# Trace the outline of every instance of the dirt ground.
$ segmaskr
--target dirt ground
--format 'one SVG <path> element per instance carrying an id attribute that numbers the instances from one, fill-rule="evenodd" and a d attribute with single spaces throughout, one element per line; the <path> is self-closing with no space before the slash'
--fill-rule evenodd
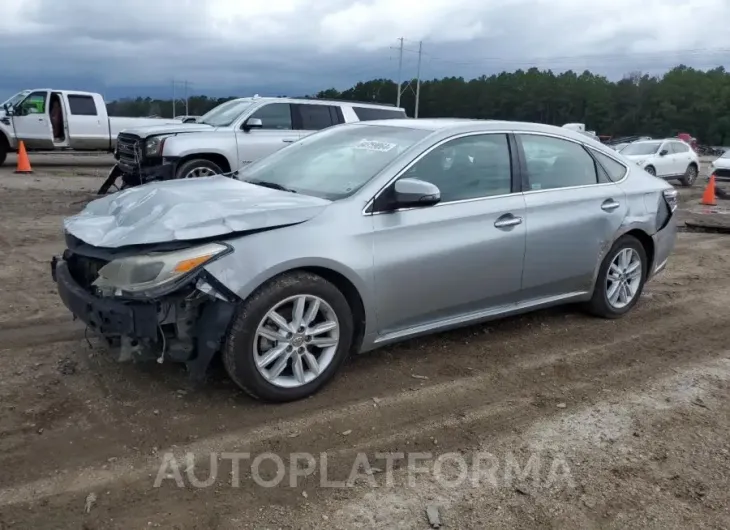
<path id="1" fill-rule="evenodd" d="M 41 166 L 33 176 L 17 176 L 7 166 L 0 171 L 0 486 L 0 529 L 271 529 L 430 528 L 426 509 L 436 509 L 443 529 L 612 528 L 730 528 L 730 329 L 726 312 L 730 304 L 730 237 L 721 234 L 681 233 L 668 269 L 648 286 L 634 313 L 615 322 L 591 318 L 572 308 L 554 309 L 413 341 L 354 358 L 331 386 L 310 399 L 276 407 L 251 401 L 218 372 L 201 392 L 186 391 L 184 370 L 174 365 L 122 365 L 114 363 L 61 305 L 50 277 L 49 258 L 62 250 L 61 218 L 79 210 L 97 188 L 105 168 Z M 683 209 L 697 204 L 704 180 L 682 193 Z M 230 453 L 241 459 L 237 474 Z"/>

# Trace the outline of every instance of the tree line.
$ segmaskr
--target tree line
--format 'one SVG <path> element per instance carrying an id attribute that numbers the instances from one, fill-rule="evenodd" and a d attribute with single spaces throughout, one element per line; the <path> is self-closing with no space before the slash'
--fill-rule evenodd
<path id="1" fill-rule="evenodd" d="M 454 117 L 527 121 L 558 125 L 579 122 L 600 135 L 613 136 L 647 135 L 656 137 L 673 136 L 681 132 L 691 133 L 701 143 L 709 145 L 730 145 L 730 74 L 721 67 L 706 71 L 679 65 L 660 77 L 634 72 L 617 81 L 586 71 L 580 73 L 569 71 L 559 74 L 534 68 L 469 79 L 451 77 L 422 81 L 420 90 L 419 117 Z M 397 84 L 388 78 L 359 82 L 344 92 L 331 88 L 308 97 L 363 101 L 394 104 L 397 94 Z M 110 115 L 124 116 L 172 115 L 172 101 L 138 98 L 109 102 Z M 214 98 L 195 96 L 188 99 L 188 114 L 199 115 L 232 98 Z M 405 88 L 400 102 L 410 116 L 414 115 L 416 91 Z M 177 114 L 184 114 L 183 104 L 177 103 Z M 409 85 L 415 89 L 415 79 Z"/>

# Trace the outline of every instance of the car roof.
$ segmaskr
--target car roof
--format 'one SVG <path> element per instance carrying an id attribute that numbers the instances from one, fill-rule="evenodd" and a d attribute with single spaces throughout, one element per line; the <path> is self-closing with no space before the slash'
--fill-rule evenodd
<path id="1" fill-rule="evenodd" d="M 318 105 L 318 104 L 341 105 L 348 105 L 362 107 L 383 109 L 404 110 L 403 108 L 392 105 L 369 102 L 331 99 L 307 98 L 284 97 L 264 96 L 260 96 L 256 95 L 254 96 L 238 98 L 230 101 L 265 102 L 296 103 L 304 103 Z"/>
<path id="2" fill-rule="evenodd" d="M 474 132 L 504 131 L 527 132 L 554 134 L 582 142 L 587 142 L 597 145 L 604 145 L 598 140 L 581 132 L 575 131 L 562 127 L 531 122 L 454 118 L 421 118 L 417 119 L 407 118 L 405 119 L 388 119 L 356 122 L 350 125 L 362 125 L 396 127 L 427 130 L 437 134 L 447 135 Z"/>

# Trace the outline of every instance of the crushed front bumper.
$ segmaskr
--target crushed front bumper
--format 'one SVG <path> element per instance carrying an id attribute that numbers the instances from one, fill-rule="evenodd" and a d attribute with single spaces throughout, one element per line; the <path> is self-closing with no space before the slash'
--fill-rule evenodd
<path id="1" fill-rule="evenodd" d="M 51 272 L 61 299 L 65 306 L 94 333 L 103 337 L 111 346 L 117 338 L 120 346 L 118 361 L 162 359 L 185 363 L 191 381 L 196 384 L 204 381 L 211 361 L 220 350 L 236 306 L 232 299 L 226 300 L 196 291 L 193 285 L 187 285 L 188 291 L 144 302 L 102 297 L 94 294 L 85 288 L 75 279 L 66 260 L 53 257 L 51 261 Z M 213 282 L 222 291 L 213 278 L 205 278 L 205 282 Z M 194 300 L 190 298 L 190 290 L 198 294 Z"/>
<path id="2" fill-rule="evenodd" d="M 72 313 L 76 317 L 86 324 L 92 330 L 106 336 L 129 336 L 153 339 L 157 339 L 157 307 L 151 303 L 130 303 L 112 299 L 106 299 L 94 296 L 78 284 L 71 274 L 66 262 L 54 257 L 51 262 L 52 274 L 53 278 L 56 282 L 59 295 L 63 303 Z"/>

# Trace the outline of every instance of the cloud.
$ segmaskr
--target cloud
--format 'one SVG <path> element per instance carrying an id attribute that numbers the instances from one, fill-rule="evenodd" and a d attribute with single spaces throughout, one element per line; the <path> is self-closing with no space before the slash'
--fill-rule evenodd
<path id="1" fill-rule="evenodd" d="M 0 92 L 27 87 L 41 79 L 44 86 L 82 82 L 111 89 L 125 87 L 169 87 L 173 79 L 186 79 L 198 90 L 245 94 L 254 89 L 274 90 L 278 93 L 305 93 L 332 86 L 343 88 L 359 80 L 398 75 L 398 37 L 405 38 L 403 77 L 415 77 L 418 41 L 423 41 L 422 77 L 429 78 L 451 75 L 470 77 L 535 65 L 557 69 L 591 69 L 614 77 L 635 69 L 656 73 L 681 62 L 701 68 L 730 63 L 730 35 L 725 28 L 730 16 L 730 2 L 723 0 L 503 0 L 491 3 L 480 0 L 172 0 L 113 2 L 109 0 L 15 0 L 5 4 L 0 22 Z M 87 85 L 60 88 L 92 89 Z"/>

